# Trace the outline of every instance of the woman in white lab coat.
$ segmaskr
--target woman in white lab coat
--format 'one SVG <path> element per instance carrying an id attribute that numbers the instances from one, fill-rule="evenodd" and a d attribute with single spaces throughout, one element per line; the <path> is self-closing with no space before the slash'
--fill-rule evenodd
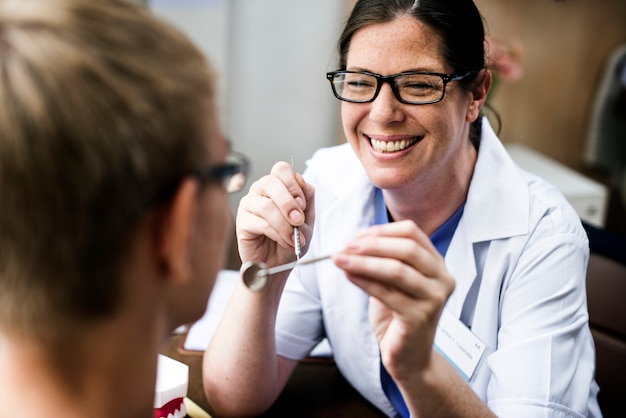
<path id="1" fill-rule="evenodd" d="M 547 416 L 570 417 L 599 415 L 594 378 L 594 348 L 588 324 L 584 281 L 589 245 L 578 216 L 558 191 L 541 179 L 524 172 L 513 163 L 486 119 L 480 116 L 491 82 L 491 72 L 485 68 L 484 33 L 481 16 L 471 0 L 362 0 L 357 3 L 339 40 L 339 70 L 327 74 L 334 94 L 342 103 L 342 118 L 347 144 L 317 151 L 302 178 L 286 163 L 276 163 L 270 174 L 255 182 L 241 202 L 237 219 L 238 243 L 242 261 L 263 261 L 270 267 L 295 260 L 293 227 L 298 225 L 306 258 L 333 253 L 333 259 L 272 276 L 266 288 L 254 293 L 239 285 L 205 356 L 205 385 L 208 399 L 218 414 L 257 414 L 268 408 L 278 396 L 296 365 L 322 338 L 328 337 L 337 366 L 358 391 L 389 416 Z"/>

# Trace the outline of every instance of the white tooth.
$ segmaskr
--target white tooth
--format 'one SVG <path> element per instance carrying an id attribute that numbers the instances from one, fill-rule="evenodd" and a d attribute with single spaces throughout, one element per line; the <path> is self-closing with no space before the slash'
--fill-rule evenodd
<path id="1" fill-rule="evenodd" d="M 409 140 L 405 139 L 398 141 L 394 141 L 386 142 L 381 140 L 377 140 L 372 138 L 371 141 L 372 147 L 376 150 L 380 152 L 393 152 L 403 150 L 409 147 L 413 142 L 413 140 Z"/>

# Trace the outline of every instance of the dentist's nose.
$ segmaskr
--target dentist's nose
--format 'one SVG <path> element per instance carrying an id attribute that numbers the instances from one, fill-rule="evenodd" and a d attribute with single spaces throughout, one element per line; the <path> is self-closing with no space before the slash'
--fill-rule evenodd
<path id="1" fill-rule="evenodd" d="M 400 121 L 405 117 L 402 108 L 403 104 L 397 99 L 391 87 L 388 83 L 383 83 L 379 92 L 374 101 L 370 103 L 369 118 L 374 122 L 385 125 L 394 122 Z"/>

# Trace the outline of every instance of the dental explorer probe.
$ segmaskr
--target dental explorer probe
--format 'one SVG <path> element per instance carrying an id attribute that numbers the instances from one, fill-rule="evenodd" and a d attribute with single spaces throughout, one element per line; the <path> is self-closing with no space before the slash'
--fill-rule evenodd
<path id="1" fill-rule="evenodd" d="M 300 236 L 299 227 L 295 226 L 293 229 L 294 241 L 294 248 L 297 261 L 299 261 L 301 256 L 301 247 Z M 294 167 L 293 152 L 291 155 L 291 165 L 293 169 Z"/>

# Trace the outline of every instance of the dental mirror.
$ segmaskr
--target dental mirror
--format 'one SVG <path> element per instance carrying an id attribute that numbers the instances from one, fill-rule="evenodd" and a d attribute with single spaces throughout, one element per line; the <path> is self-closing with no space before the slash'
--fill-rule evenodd
<path id="1" fill-rule="evenodd" d="M 327 255 L 323 256 L 301 261 L 297 260 L 293 262 L 284 264 L 269 268 L 262 262 L 245 262 L 240 269 L 240 274 L 244 284 L 247 288 L 254 292 L 257 292 L 265 288 L 271 276 L 277 273 L 292 269 L 296 267 L 314 263 L 328 259 L 332 257 L 332 253 Z"/>

